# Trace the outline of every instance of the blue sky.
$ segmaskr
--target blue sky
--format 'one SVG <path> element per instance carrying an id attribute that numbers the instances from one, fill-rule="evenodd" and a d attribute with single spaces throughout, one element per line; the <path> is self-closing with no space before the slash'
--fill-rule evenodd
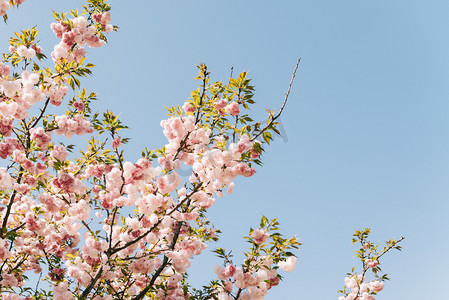
<path id="1" fill-rule="evenodd" d="M 235 72 L 248 71 L 256 87 L 254 115 L 263 120 L 265 108 L 277 108 L 282 102 L 296 61 L 300 56 L 302 60 L 282 121 L 285 132 L 283 138 L 277 138 L 264 157 L 265 164 L 253 178 L 237 180 L 234 194 L 218 200 L 209 217 L 224 231 L 220 243 L 210 245 L 210 249 L 221 246 L 234 250 L 237 255 L 247 247 L 242 238 L 251 226 L 256 226 L 262 214 L 280 219 L 285 235 L 297 235 L 302 243 L 297 268 L 266 299 L 336 299 L 345 275 L 355 263 L 350 235 L 357 229 L 372 227 L 374 240 L 379 242 L 404 235 L 403 251 L 390 253 L 382 262 L 383 270 L 391 275 L 391 280 L 377 299 L 446 299 L 449 263 L 444 256 L 448 248 L 449 208 L 449 118 L 449 43 L 448 20 L 449 1 L 382 1 L 339 0 L 293 1 L 234 0 L 142 1 L 111 1 L 113 24 L 120 26 L 119 32 L 111 34 L 108 47 L 89 50 L 88 59 L 97 65 L 93 78 L 86 81 L 87 88 L 98 92 L 101 100 L 97 110 L 109 109 L 121 114 L 122 120 L 132 128 L 127 135 L 132 138 L 128 151 L 128 158 L 135 161 L 144 147 L 155 148 L 166 144 L 159 122 L 165 115 L 164 105 L 182 105 L 195 87 L 196 64 L 205 61 L 215 80 L 226 80 L 232 65 Z M 9 24 L 0 28 L 0 48 L 7 51 L 7 39 L 15 29 L 38 25 L 44 50 L 49 53 L 57 40 L 50 31 L 51 9 L 58 11 L 75 6 L 82 1 L 29 0 L 18 10 L 11 11 Z M 192 263 L 192 282 L 197 285 L 207 282 L 213 275 L 212 266 L 220 262 L 210 253 Z"/>

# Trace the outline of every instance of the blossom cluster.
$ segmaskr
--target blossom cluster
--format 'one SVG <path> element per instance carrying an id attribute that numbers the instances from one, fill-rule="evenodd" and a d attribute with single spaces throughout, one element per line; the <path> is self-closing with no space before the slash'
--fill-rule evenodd
<path id="1" fill-rule="evenodd" d="M 373 300 L 376 298 L 370 292 L 376 293 L 382 291 L 384 287 L 384 283 L 378 280 L 374 280 L 369 282 L 365 282 L 363 275 L 356 275 L 345 278 L 345 286 L 351 289 L 351 291 L 348 295 L 339 297 L 339 300 Z"/>
<path id="2" fill-rule="evenodd" d="M 10 9 L 11 5 L 11 1 L 7 0 L 0 0 L 0 16 L 5 16 L 8 9 Z M 12 1 L 12 3 L 18 6 L 19 5 L 26 1 L 24 0 L 16 0 Z"/>
<path id="3" fill-rule="evenodd" d="M 79 62 L 86 56 L 85 45 L 87 45 L 92 48 L 95 47 L 95 48 L 103 46 L 106 42 L 98 37 L 98 31 L 95 23 L 90 24 L 88 19 L 82 15 L 68 20 L 62 20 L 57 23 L 52 23 L 51 28 L 57 37 L 62 40 L 54 47 L 54 50 L 51 55 L 54 60 L 66 59 L 69 61 L 74 61 Z M 105 12 L 103 13 L 98 13 L 93 15 L 93 20 L 102 26 L 105 32 L 110 32 L 114 29 L 112 25 L 108 24 L 111 20 L 111 16 L 109 12 Z"/>
<path id="4" fill-rule="evenodd" d="M 234 265 L 230 264 L 223 268 L 219 266 L 215 266 L 214 270 L 218 278 L 223 281 L 223 285 L 219 288 L 218 299 L 227 300 L 235 299 L 230 293 L 235 289 L 247 290 L 241 293 L 239 299 L 247 300 L 254 299 L 263 299 L 271 288 L 278 285 L 280 281 L 280 277 L 278 275 L 277 268 L 274 268 L 273 259 L 261 256 L 257 261 L 253 261 L 251 265 L 258 265 L 258 269 L 250 268 L 245 272 L 241 267 L 235 267 Z M 292 256 L 285 261 L 278 262 L 279 269 L 288 272 L 292 272 L 296 264 L 296 257 Z"/>
<path id="5" fill-rule="evenodd" d="M 134 163 L 124 160 L 122 147 L 128 140 L 119 135 L 119 130 L 126 128 L 114 114 L 107 112 L 102 120 L 97 115 L 91 116 L 89 106 L 92 96 L 81 89 L 77 98 L 67 103 L 69 109 L 62 115 L 47 113 L 51 108 L 62 105 L 71 88 L 75 90 L 73 75 L 83 74 L 82 58 L 78 59 L 77 54 L 85 45 L 98 46 L 104 43 L 97 35 L 97 29 L 108 31 L 110 16 L 107 11 L 92 13 L 92 24 L 83 15 L 53 23 L 52 28 L 61 41 L 55 48 L 52 55 L 58 73 L 28 68 L 30 61 L 41 57 L 42 51 L 35 41 L 36 30 L 26 30 L 20 38 L 11 42 L 9 57 L 11 64 L 0 63 L 0 134 L 0 158 L 11 162 L 12 169 L 0 168 L 0 192 L 2 207 L 0 214 L 3 226 L 0 242 L 6 248 L 0 254 L 2 262 L 0 287 L 6 287 L 2 294 L 24 300 L 21 290 L 27 286 L 26 276 L 29 272 L 40 273 L 47 272 L 46 279 L 52 284 L 53 299 L 75 299 L 89 296 L 95 299 L 110 299 L 111 295 L 124 294 L 128 298 L 141 299 L 144 295 L 151 298 L 184 299 L 194 292 L 185 292 L 184 278 L 194 257 L 200 255 L 210 241 L 217 240 L 217 232 L 205 217 L 208 208 L 216 202 L 216 198 L 233 191 L 235 177 L 251 177 L 256 171 L 252 164 L 260 159 L 261 143 L 254 139 L 254 132 L 245 131 L 227 122 L 227 118 L 241 116 L 240 105 L 245 105 L 231 95 L 206 99 L 206 89 L 203 94 L 203 106 L 188 101 L 184 106 L 186 111 L 179 111 L 160 123 L 168 142 L 163 148 L 148 152 Z M 235 272 L 227 270 L 228 288 L 234 286 L 242 299 L 258 299 L 279 282 L 278 269 L 292 271 L 297 260 L 293 256 L 285 257 L 283 252 L 261 258 L 259 253 L 270 236 L 266 228 L 261 227 L 251 233 L 254 243 L 252 268 L 236 267 Z M 55 139 L 91 134 L 88 148 L 76 159 L 70 159 L 71 148 Z M 188 181 L 183 181 L 179 171 L 183 164 L 192 170 Z M 11 75 L 19 62 L 25 64 L 18 76 Z M 106 147 L 105 132 L 112 136 L 111 150 Z M 286 250 L 296 246 L 296 240 L 290 240 L 282 247 Z M 214 120 L 201 115 L 213 107 Z M 41 105 L 38 115 L 31 115 L 32 107 Z M 211 293 L 218 295 L 224 291 L 217 285 Z M 208 81 L 204 65 L 201 80 Z"/>
<path id="6" fill-rule="evenodd" d="M 380 258 L 392 249 L 401 250 L 401 247 L 397 245 L 405 238 L 401 237 L 398 241 L 393 239 L 387 242 L 384 248 L 380 251 L 378 246 L 368 240 L 369 235 L 371 231 L 369 227 L 367 229 L 356 231 L 353 237 L 353 243 L 360 243 L 360 249 L 356 251 L 356 257 L 359 258 L 362 264 L 362 273 L 358 274 L 353 271 L 352 273 L 348 273 L 348 275 L 345 279 L 345 285 L 344 289 L 338 292 L 345 295 L 339 297 L 339 300 L 374 300 L 377 294 L 384 289 L 384 281 L 388 280 L 387 274 L 380 275 Z M 368 273 L 372 273 L 374 279 L 370 281 L 367 278 Z"/>
<path id="7" fill-rule="evenodd" d="M 0 107 L 1 119 L 0 132 L 5 137 L 9 137 L 12 132 L 14 120 L 21 120 L 27 118 L 29 110 L 37 103 L 46 101 L 55 106 L 60 106 L 63 97 L 67 94 L 68 90 L 67 86 L 56 83 L 56 80 L 50 76 L 40 78 L 39 74 L 30 72 L 26 70 L 22 71 L 20 79 L 14 79 L 11 74 L 10 67 L 0 62 L 0 68 L 2 71 L 0 77 Z M 65 115 L 55 117 L 55 122 L 59 128 L 55 134 L 64 134 L 70 137 L 73 133 L 82 134 L 85 132 L 91 132 L 89 128 L 92 125 L 80 115 L 68 117 Z M 33 136 L 45 151 L 50 140 L 48 137 L 43 143 L 42 138 L 50 133 L 43 133 L 42 129 L 34 129 Z"/>

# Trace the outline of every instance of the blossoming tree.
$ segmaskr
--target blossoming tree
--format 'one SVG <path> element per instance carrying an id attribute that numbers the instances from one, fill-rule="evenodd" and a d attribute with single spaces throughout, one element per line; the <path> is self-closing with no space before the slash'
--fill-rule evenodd
<path id="1" fill-rule="evenodd" d="M 279 232 L 277 221 L 262 217 L 259 226 L 250 230 L 247 238 L 251 245 L 243 262 L 237 264 L 226 250 L 219 248 L 214 251 L 223 261 L 223 265 L 214 267 L 217 278 L 201 289 L 189 287 L 187 272 L 192 258 L 201 254 L 208 242 L 217 240 L 219 232 L 207 217 L 207 209 L 220 197 L 233 191 L 235 177 L 251 177 L 256 173 L 255 165 L 261 165 L 261 154 L 277 132 L 277 120 L 285 106 L 292 82 L 279 112 L 269 111 L 268 122 L 254 122 L 247 111 L 253 103 L 254 88 L 244 72 L 226 82 L 213 82 L 205 64 L 198 66 L 199 87 L 182 107 L 169 107 L 169 118 L 160 122 L 168 142 L 163 148 L 142 151 L 142 156 L 135 164 L 124 160 L 124 147 L 128 140 L 120 134 L 126 127 L 113 112 L 92 113 L 91 105 L 98 95 L 82 87 L 82 77 L 89 76 L 94 65 L 86 61 L 86 49 L 100 47 L 106 44 L 106 34 L 116 30 L 111 21 L 110 6 L 103 0 L 87 0 L 81 11 L 73 10 L 69 13 L 53 13 L 56 21 L 50 25 L 60 42 L 55 46 L 48 60 L 37 39 L 38 31 L 35 27 L 23 30 L 10 39 L 10 47 L 0 63 L 0 156 L 2 163 L 0 170 L 0 294 L 6 299 L 262 299 L 271 288 L 279 284 L 282 272 L 291 272 L 297 263 L 294 251 L 300 245 L 296 238 L 284 238 Z M 380 276 L 379 258 L 392 248 L 398 248 L 397 241 L 391 240 L 383 252 L 377 252 L 377 246 L 367 241 L 368 230 L 356 234 L 362 245 L 359 256 L 363 264 L 363 274 L 349 273 L 341 299 L 370 299 L 381 290 L 386 276 Z M 88 146 L 84 149 L 77 149 L 64 143 L 74 135 L 87 136 Z M 24 0 L 0 0 L 0 14 L 6 19 L 8 8 L 21 5 Z M 178 173 L 182 165 L 189 166 L 190 176 L 186 181 Z M 375 280 L 368 283 L 364 278 L 369 268 L 374 272 Z M 59 116 L 53 109 L 58 106 L 65 107 L 65 113 Z"/>

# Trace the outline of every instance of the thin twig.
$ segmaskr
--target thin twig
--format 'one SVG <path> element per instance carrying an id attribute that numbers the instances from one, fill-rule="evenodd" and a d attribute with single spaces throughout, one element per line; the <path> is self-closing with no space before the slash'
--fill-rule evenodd
<path id="1" fill-rule="evenodd" d="M 50 102 L 50 98 L 47 98 L 47 99 L 42 109 L 41 110 L 40 114 L 32 124 L 30 127 L 30 128 L 34 128 L 43 116 L 45 112 L 49 102 Z"/>
<path id="2" fill-rule="evenodd" d="M 280 116 L 287 102 L 296 74 L 301 59 L 302 58 L 298 59 L 296 66 L 293 72 L 292 76 L 286 95 L 283 103 L 277 115 L 271 119 L 270 123 L 264 127 L 261 131 L 252 138 L 251 141 L 253 141 L 262 134 L 269 128 L 273 125 L 274 121 Z"/>

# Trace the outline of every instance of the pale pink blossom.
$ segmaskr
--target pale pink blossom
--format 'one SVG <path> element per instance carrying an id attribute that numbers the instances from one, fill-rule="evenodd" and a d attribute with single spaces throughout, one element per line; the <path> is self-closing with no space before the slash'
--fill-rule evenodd
<path id="1" fill-rule="evenodd" d="M 0 190 L 7 190 L 12 188 L 13 186 L 13 180 L 11 176 L 9 175 L 8 171 L 4 168 L 0 168 Z"/>
<path id="2" fill-rule="evenodd" d="M 374 260 L 374 261 L 370 259 L 368 259 L 367 258 L 366 263 L 369 268 L 373 268 L 377 266 L 380 263 L 376 260 Z"/>
<path id="3" fill-rule="evenodd" d="M 185 103 L 182 108 L 183 108 L 183 110 L 187 113 L 192 113 L 196 110 L 195 107 L 193 107 L 190 103 L 186 102 Z"/>
<path id="4" fill-rule="evenodd" d="M 220 99 L 214 106 L 215 109 L 220 110 L 225 108 L 227 104 L 227 101 L 224 99 Z"/>
<path id="5" fill-rule="evenodd" d="M 254 240 L 255 243 L 258 244 L 264 243 L 269 237 L 270 235 L 264 230 L 259 228 L 259 229 L 254 230 L 251 234 L 251 236 Z"/>
<path id="6" fill-rule="evenodd" d="M 235 116 L 239 114 L 240 112 L 239 104 L 236 102 L 232 102 L 224 108 L 226 112 L 227 113 L 233 116 Z"/>
<path id="7" fill-rule="evenodd" d="M 286 261 L 282 261 L 278 262 L 278 265 L 280 269 L 284 271 L 289 272 L 293 271 L 296 265 L 297 259 L 295 256 L 289 256 Z"/>
<path id="8" fill-rule="evenodd" d="M 121 143 L 121 139 L 118 137 L 114 139 L 113 139 L 112 143 L 112 147 L 115 148 L 116 148 L 120 147 Z"/>
<path id="9" fill-rule="evenodd" d="M 382 291 L 384 287 L 384 283 L 380 281 L 374 281 L 370 282 L 370 290 L 376 292 Z"/>
<path id="10" fill-rule="evenodd" d="M 69 154 L 69 153 L 64 146 L 60 145 L 55 145 L 53 150 L 50 153 L 50 157 L 51 157 L 60 161 L 65 161 L 67 158 Z"/>

